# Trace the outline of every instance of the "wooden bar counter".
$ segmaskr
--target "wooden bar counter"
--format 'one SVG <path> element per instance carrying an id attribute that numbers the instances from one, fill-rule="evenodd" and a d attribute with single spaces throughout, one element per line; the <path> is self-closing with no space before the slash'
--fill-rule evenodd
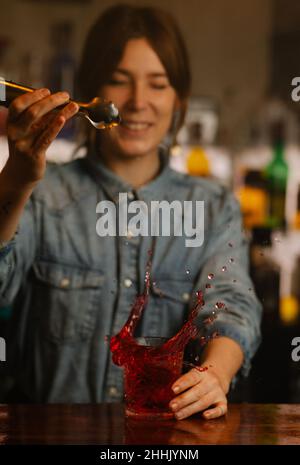
<path id="1" fill-rule="evenodd" d="M 203 420 L 199 414 L 188 419 L 179 421 L 174 420 L 162 421 L 128 420 L 124 415 L 124 408 L 122 404 L 69 405 L 0 405 L 0 444 L 97 444 L 101 445 L 132 444 L 191 445 L 211 445 L 215 444 L 230 445 L 257 445 L 300 444 L 300 404 L 243 404 L 231 404 L 227 416 L 219 419 L 208 421 Z"/>

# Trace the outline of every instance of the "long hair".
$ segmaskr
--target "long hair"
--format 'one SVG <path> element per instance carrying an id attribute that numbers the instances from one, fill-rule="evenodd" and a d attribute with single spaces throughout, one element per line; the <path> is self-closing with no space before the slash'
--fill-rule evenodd
<path id="1" fill-rule="evenodd" d="M 171 85 L 175 90 L 180 103 L 180 108 L 173 131 L 177 133 L 184 121 L 191 84 L 190 66 L 186 47 L 180 31 L 173 17 L 166 11 L 152 7 L 140 7 L 124 4 L 120 4 L 107 9 L 98 19 L 89 32 L 84 47 L 77 77 L 79 97 L 85 100 L 89 100 L 96 96 L 103 85 L 107 84 L 120 61 L 127 43 L 130 39 L 145 38 L 158 56 L 164 67 Z"/>

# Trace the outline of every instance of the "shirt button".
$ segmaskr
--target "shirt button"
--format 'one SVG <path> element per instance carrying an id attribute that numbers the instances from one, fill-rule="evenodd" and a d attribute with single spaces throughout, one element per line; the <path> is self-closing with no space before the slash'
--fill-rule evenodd
<path id="1" fill-rule="evenodd" d="M 125 279 L 124 281 L 124 285 L 127 289 L 128 288 L 132 286 L 132 280 L 130 279 Z"/>
<path id="2" fill-rule="evenodd" d="M 63 278 L 60 283 L 61 288 L 67 288 L 70 284 L 70 280 L 67 278 Z"/>
<path id="3" fill-rule="evenodd" d="M 133 192 L 128 192 L 127 196 L 128 194 L 128 199 L 131 200 L 133 200 L 135 197 Z"/>
<path id="4" fill-rule="evenodd" d="M 112 396 L 117 396 L 119 393 L 118 389 L 114 386 L 113 386 L 109 388 L 109 395 Z"/>
<path id="5" fill-rule="evenodd" d="M 190 297 L 190 294 L 188 293 L 184 293 L 182 294 L 182 298 L 185 302 L 189 301 Z"/>

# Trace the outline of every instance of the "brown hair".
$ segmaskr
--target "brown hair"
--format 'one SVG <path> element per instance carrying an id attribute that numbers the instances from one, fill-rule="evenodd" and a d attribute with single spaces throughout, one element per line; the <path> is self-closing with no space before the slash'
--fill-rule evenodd
<path id="1" fill-rule="evenodd" d="M 78 72 L 78 82 L 80 98 L 90 100 L 98 93 L 100 88 L 108 82 L 121 59 L 126 45 L 130 39 L 145 37 L 160 59 L 167 73 L 170 83 L 175 90 L 180 101 L 181 108 L 180 115 L 176 123 L 175 134 L 182 125 L 184 120 L 191 83 L 189 61 L 184 41 L 176 22 L 168 12 L 152 7 L 140 7 L 124 4 L 118 4 L 106 10 L 92 27 L 87 37 L 83 50 L 82 58 Z"/>

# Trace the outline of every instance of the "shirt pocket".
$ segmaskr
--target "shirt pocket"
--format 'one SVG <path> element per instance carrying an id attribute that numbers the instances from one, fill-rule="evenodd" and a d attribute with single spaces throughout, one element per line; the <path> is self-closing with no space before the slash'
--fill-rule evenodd
<path id="1" fill-rule="evenodd" d="M 33 300 L 35 308 L 34 312 L 37 329 L 43 337 L 55 343 L 70 343 L 80 339 L 85 340 L 90 338 L 95 328 L 104 279 L 104 275 L 99 272 L 62 265 L 44 262 L 33 265 L 33 270 L 35 277 L 35 282 L 34 289 L 35 295 Z"/>
<path id="2" fill-rule="evenodd" d="M 157 277 L 154 279 L 155 285 L 151 284 L 151 290 L 147 307 L 144 311 L 142 330 L 144 336 L 152 336 L 171 337 L 176 334 L 188 317 L 189 311 L 189 304 L 191 299 L 193 288 L 193 282 L 187 281 Z"/>

